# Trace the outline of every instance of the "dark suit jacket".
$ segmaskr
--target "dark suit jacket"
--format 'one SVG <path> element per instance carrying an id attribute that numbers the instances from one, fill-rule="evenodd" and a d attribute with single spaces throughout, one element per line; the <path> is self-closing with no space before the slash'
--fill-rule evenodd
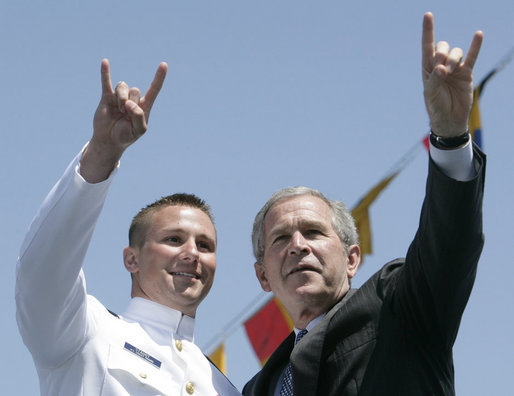
<path id="1" fill-rule="evenodd" d="M 475 147 L 475 161 L 477 176 L 470 182 L 459 182 L 445 176 L 431 160 L 426 195 L 421 214 L 420 225 L 405 259 L 398 259 L 387 264 L 360 288 L 351 290 L 330 310 L 322 321 L 306 335 L 294 349 L 294 332 L 284 340 L 257 375 L 245 387 L 242 394 L 258 396 L 272 395 L 278 378 L 290 358 L 292 369 L 295 396 L 333 395 L 342 396 L 364 395 L 397 396 L 428 395 L 455 395 L 452 350 L 462 315 L 474 282 L 477 264 L 483 245 L 482 222 L 482 201 L 485 172 L 485 156 Z"/>

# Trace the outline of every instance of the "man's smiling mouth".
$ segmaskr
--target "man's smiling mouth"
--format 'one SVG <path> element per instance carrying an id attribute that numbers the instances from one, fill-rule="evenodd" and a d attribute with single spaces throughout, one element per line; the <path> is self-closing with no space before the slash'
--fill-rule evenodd
<path id="1" fill-rule="evenodd" d="M 168 272 L 172 275 L 176 275 L 183 276 L 196 279 L 199 279 L 199 276 L 197 275 L 185 272 Z"/>

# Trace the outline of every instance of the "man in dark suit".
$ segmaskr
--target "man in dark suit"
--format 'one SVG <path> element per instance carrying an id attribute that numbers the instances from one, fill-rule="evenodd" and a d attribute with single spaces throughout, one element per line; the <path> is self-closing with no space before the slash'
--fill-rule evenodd
<path id="1" fill-rule="evenodd" d="M 452 349 L 458 330 L 461 317 L 472 288 L 483 243 L 481 208 L 486 157 L 472 144 L 468 131 L 468 120 L 473 98 L 472 70 L 482 42 L 482 32 L 476 32 L 464 62 L 462 50 L 441 42 L 434 46 L 433 15 L 427 12 L 423 20 L 422 63 L 425 101 L 432 129 L 428 179 L 419 228 L 405 258 L 389 262 L 359 289 L 351 289 L 350 282 L 360 265 L 360 249 L 353 219 L 342 203 L 329 200 L 317 191 L 303 187 L 282 189 L 273 195 L 256 217 L 252 237 L 256 259 L 255 270 L 262 288 L 275 294 L 285 306 L 295 325 L 295 330 L 276 350 L 259 373 L 245 386 L 244 395 L 338 395 L 451 395 L 455 394 Z"/>

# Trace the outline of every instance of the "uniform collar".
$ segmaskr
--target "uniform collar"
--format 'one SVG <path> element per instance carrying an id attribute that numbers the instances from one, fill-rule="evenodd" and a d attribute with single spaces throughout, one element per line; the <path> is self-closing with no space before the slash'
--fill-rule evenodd
<path id="1" fill-rule="evenodd" d="M 183 314 L 179 311 L 152 301 L 139 297 L 133 297 L 130 301 L 122 317 L 128 321 L 137 322 L 150 333 L 156 332 L 166 336 L 172 335 L 179 338 L 194 342 L 194 331 L 195 319 Z"/>

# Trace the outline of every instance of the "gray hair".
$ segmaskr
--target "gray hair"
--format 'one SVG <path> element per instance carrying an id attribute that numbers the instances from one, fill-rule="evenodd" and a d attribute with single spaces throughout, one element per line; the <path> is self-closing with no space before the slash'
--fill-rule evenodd
<path id="1" fill-rule="evenodd" d="M 320 191 L 306 187 L 301 186 L 297 187 L 290 187 L 284 188 L 275 192 L 258 213 L 255 218 L 253 226 L 252 237 L 253 253 L 258 263 L 262 264 L 264 253 L 264 220 L 271 207 L 281 200 L 288 198 L 305 195 L 317 197 L 324 201 L 329 206 L 332 217 L 332 224 L 346 251 L 351 245 L 355 245 L 359 243 L 358 235 L 354 219 L 349 211 L 343 202 L 330 200 L 323 195 Z"/>

